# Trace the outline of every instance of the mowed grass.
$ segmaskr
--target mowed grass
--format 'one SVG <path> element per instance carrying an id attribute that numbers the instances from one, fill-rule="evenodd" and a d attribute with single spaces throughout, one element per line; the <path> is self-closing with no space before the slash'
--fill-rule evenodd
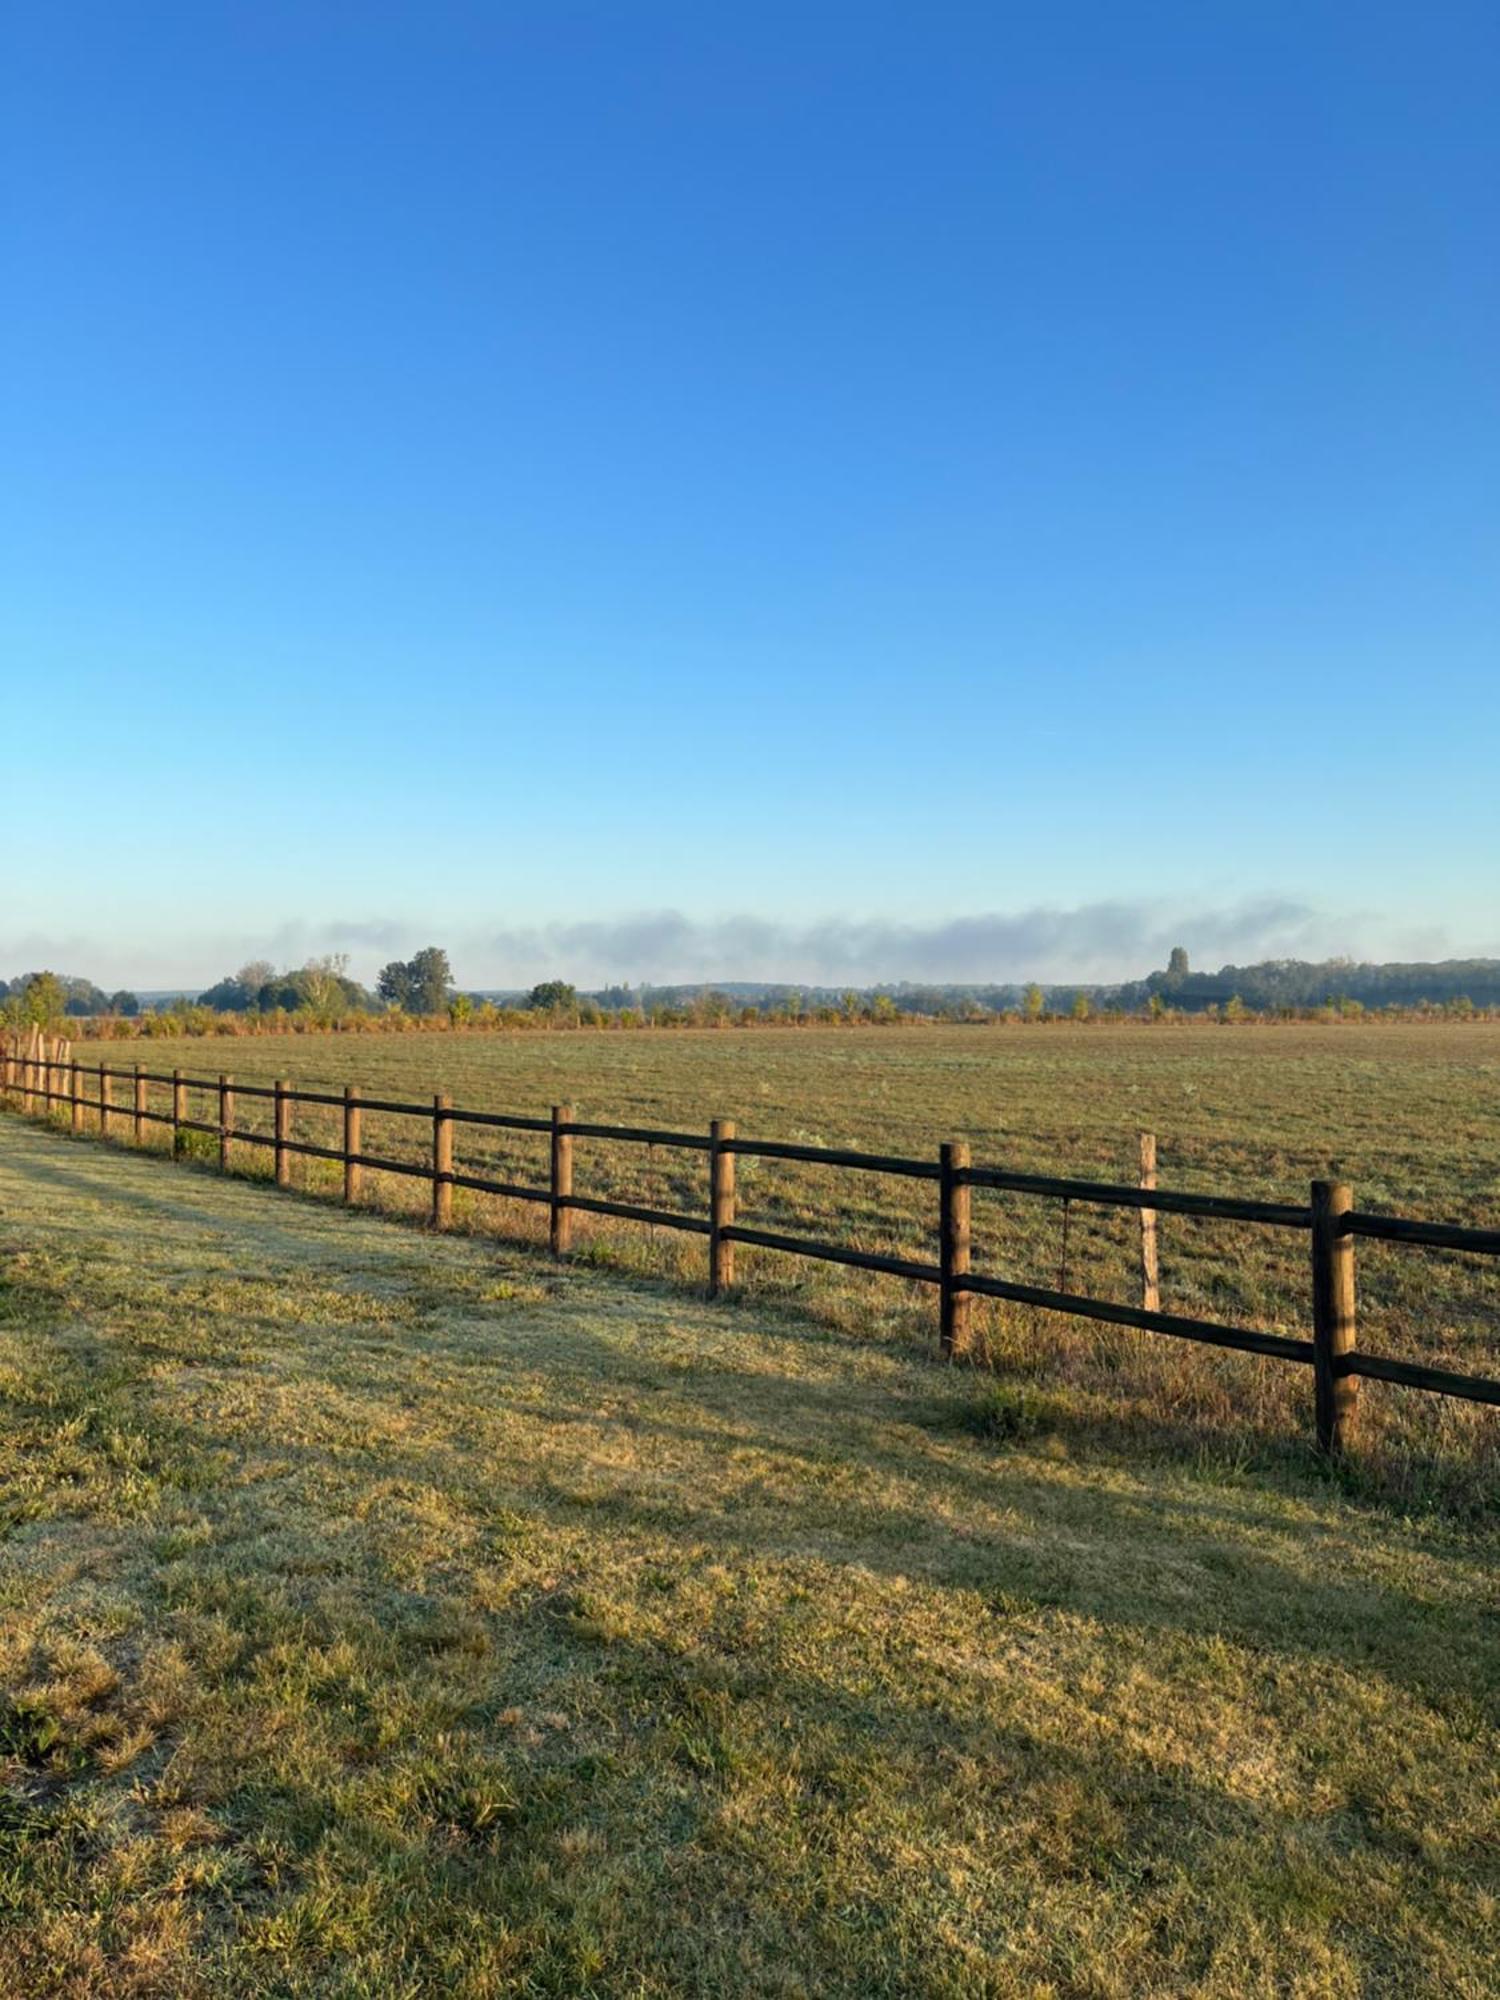
<path id="1" fill-rule="evenodd" d="M 23 1995 L 684 1995 L 1217 1996 L 1492 1995 L 1500 1984 L 1493 1533 L 1362 1503 L 1297 1459 L 1242 1470 L 1224 1453 L 1157 1450 L 1082 1418 L 1072 1398 L 955 1368 L 754 1297 L 711 1308 L 679 1286 L 413 1228 L 0 1119 L 0 1685 L 0 1993 Z"/>
<path id="2" fill-rule="evenodd" d="M 103 1045 L 108 1059 L 265 1082 L 284 1074 L 303 1085 L 422 1102 L 446 1087 L 460 1106 L 545 1115 L 553 1102 L 571 1102 L 578 1117 L 703 1131 L 714 1115 L 735 1117 L 742 1135 L 934 1157 L 940 1139 L 968 1138 L 977 1161 L 1107 1180 L 1136 1180 L 1140 1130 L 1157 1134 L 1162 1185 L 1305 1202 L 1312 1177 L 1349 1179 L 1363 1208 L 1493 1226 L 1500 1217 L 1500 1023 L 1299 1027 L 1075 1027 L 295 1037 Z M 1204 1442 L 1263 1460 L 1303 1448 L 1310 1432 L 1310 1371 L 976 1300 L 974 1358 L 1068 1401 L 1075 1414 L 1189 1451 Z M 1460 1371 L 1500 1375 L 1500 1262 L 1365 1243 L 1359 1247 L 1362 1346 Z M 1492 1515 L 1500 1503 L 1500 1429 L 1494 1411 L 1373 1383 L 1364 1388 L 1361 1447 L 1347 1477 L 1401 1505 Z M 1301 1335 L 1309 1332 L 1308 1240 L 1294 1233 L 1165 1216 L 1159 1225 L 1165 1309 Z M 1139 1220 L 1132 1213 L 980 1192 L 974 1197 L 975 1267 L 1028 1282 L 1138 1302 Z M 928 1260 L 935 1255 L 936 1194 L 931 1185 L 784 1163 L 739 1161 L 740 1220 Z M 741 1249 L 738 1270 L 750 1296 L 798 1307 L 849 1333 L 931 1347 L 937 1310 L 930 1290 L 835 1267 Z M 704 1156 L 589 1140 L 576 1142 L 577 1191 L 705 1214 Z M 579 1251 L 633 1270 L 702 1283 L 703 1240 L 577 1217 Z M 458 1128 L 459 1169 L 544 1184 L 546 1138 Z M 535 1240 L 546 1232 L 542 1210 L 457 1192 L 458 1226 Z M 428 1122 L 367 1114 L 366 1148 L 398 1159 L 431 1157 Z M 421 1184 L 372 1175 L 367 1196 L 396 1210 L 421 1208 Z M 338 1113 L 299 1108 L 298 1133 L 319 1143 L 338 1143 Z M 296 1168 L 302 1186 L 337 1191 L 337 1169 L 307 1161 Z M 238 1120 L 266 1132 L 270 1106 L 241 1096 Z M 265 1153 L 243 1147 L 245 1171 L 269 1171 Z M 207 1094 L 194 1099 L 194 1116 L 218 1115 Z"/>

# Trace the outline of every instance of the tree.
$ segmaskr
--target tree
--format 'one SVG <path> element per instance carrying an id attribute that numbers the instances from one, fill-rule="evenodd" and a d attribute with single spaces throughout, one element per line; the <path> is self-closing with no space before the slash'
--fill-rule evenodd
<path id="1" fill-rule="evenodd" d="M 108 1008 L 107 996 L 91 981 L 78 978 L 65 978 L 60 981 L 64 996 L 64 1012 L 75 1017 L 95 1016 L 106 1012 Z"/>
<path id="2" fill-rule="evenodd" d="M 377 991 L 383 1002 L 415 1015 L 430 1015 L 444 1012 L 454 983 L 446 950 L 433 946 L 418 952 L 408 961 L 392 961 L 382 968 L 377 979 Z"/>
<path id="3" fill-rule="evenodd" d="M 140 1003 L 135 993 L 122 989 L 111 995 L 109 1002 L 109 1011 L 113 1014 L 126 1018 L 138 1017 L 140 1010 Z"/>
<path id="4" fill-rule="evenodd" d="M 1033 982 L 1026 986 L 1023 996 L 1023 1011 L 1026 1019 L 1034 1021 L 1040 1019 L 1044 1010 L 1044 996 L 1041 988 L 1037 983 Z"/>
<path id="5" fill-rule="evenodd" d="M 376 988 L 378 996 L 387 1006 L 411 1012 L 412 983 L 409 962 L 396 960 L 387 963 L 377 974 Z"/>
<path id="6" fill-rule="evenodd" d="M 433 946 L 417 952 L 409 963 L 416 1013 L 435 1014 L 444 1011 L 454 982 L 446 950 Z"/>
<path id="7" fill-rule="evenodd" d="M 1079 1021 L 1085 1021 L 1090 1017 L 1091 1006 L 1088 994 L 1081 990 L 1075 993 L 1071 1008 L 1072 1019 Z"/>
<path id="8" fill-rule="evenodd" d="M 30 976 L 25 983 L 21 997 L 26 1021 L 45 1027 L 54 1023 L 63 1015 L 65 1004 L 65 987 L 59 976 L 49 971 L 42 971 Z"/>
<path id="9" fill-rule="evenodd" d="M 1190 971 L 1189 957 L 1185 947 L 1178 946 L 1171 949 L 1167 969 L 1167 981 L 1173 985 L 1179 985 L 1189 977 Z"/>
<path id="10" fill-rule="evenodd" d="M 532 1011 L 553 1013 L 574 1010 L 577 1006 L 577 995 L 575 987 L 571 983 L 558 979 L 538 983 L 531 989 L 526 1004 Z"/>
<path id="11" fill-rule="evenodd" d="M 347 979 L 347 954 L 336 954 L 309 961 L 298 975 L 294 975 L 294 982 L 301 990 L 301 1003 L 321 1021 L 328 1022 L 348 1012 L 350 983 Z"/>

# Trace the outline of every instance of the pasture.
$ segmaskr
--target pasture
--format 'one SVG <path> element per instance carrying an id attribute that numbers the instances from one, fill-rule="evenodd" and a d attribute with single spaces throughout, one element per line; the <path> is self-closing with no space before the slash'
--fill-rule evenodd
<path id="1" fill-rule="evenodd" d="M 1301 1201 L 1313 1176 L 1349 1179 L 1363 1208 L 1491 1226 L 1500 1212 L 1500 1024 L 1421 1025 L 1092 1027 L 343 1036 L 86 1045 L 87 1055 L 265 1083 L 283 1074 L 303 1085 L 420 1102 L 441 1086 L 462 1106 L 537 1114 L 568 1101 L 579 1118 L 703 1130 L 712 1115 L 734 1117 L 741 1135 L 932 1157 L 940 1139 L 969 1139 L 977 1162 L 1108 1180 L 1135 1179 L 1139 1130 L 1157 1134 L 1163 1187 Z M 1212 1449 L 1263 1462 L 1302 1450 L 1311 1388 L 1304 1371 L 1143 1334 L 1095 1329 L 1023 1306 L 975 1301 L 973 1361 L 1063 1400 L 1075 1414 L 1132 1432 L 1141 1449 Z M 1500 1283 L 1492 1260 L 1366 1243 L 1359 1255 L 1360 1345 L 1411 1360 L 1493 1375 L 1500 1360 Z M 1343 1477 L 1404 1506 L 1491 1513 L 1500 1502 L 1500 1465 L 1494 1413 L 1375 1383 L 1363 1391 L 1360 1450 Z M 1163 1307 L 1278 1331 L 1307 1333 L 1306 1243 L 1244 1225 L 1164 1216 L 1160 1226 Z M 975 1267 L 1021 1280 L 1135 1302 L 1140 1292 L 1136 1218 L 1025 1196 L 981 1193 L 974 1200 Z M 934 1215 L 928 1189 L 789 1162 L 743 1160 L 739 1169 L 740 1219 L 765 1229 L 835 1237 L 874 1252 L 930 1258 Z M 922 1287 L 742 1249 L 738 1269 L 748 1296 L 800 1309 L 850 1334 L 932 1347 L 934 1302 Z M 703 1213 L 701 1158 L 579 1140 L 574 1175 L 579 1193 Z M 702 1242 L 578 1216 L 578 1251 L 630 1271 L 702 1282 Z M 528 1183 L 545 1181 L 546 1137 L 458 1128 L 458 1167 Z M 543 1212 L 457 1191 L 457 1226 L 541 1239 Z M 366 1149 L 397 1158 L 426 1158 L 425 1122 L 366 1114 Z M 371 1175 L 369 1200 L 419 1213 L 425 1197 L 418 1185 Z M 338 1113 L 298 1110 L 300 1136 L 336 1144 Z M 337 1170 L 304 1160 L 294 1170 L 305 1186 L 336 1191 Z M 238 1122 L 266 1131 L 270 1106 L 241 1098 Z M 265 1154 L 246 1146 L 239 1157 L 246 1172 L 267 1172 Z"/>
<path id="2" fill-rule="evenodd" d="M 1214 1442 L 1165 1451 L 1065 1394 L 934 1365 L 905 1341 L 754 1294 L 713 1307 L 674 1284 L 411 1227 L 0 1118 L 0 1757 L 0 1991 L 35 1996 L 523 1996 L 1090 1996 L 1488 1996 L 1497 1986 L 1494 1537 L 1485 1527 L 1368 1504 L 1295 1453 L 1248 1468 Z M 829 1136 L 882 1136 L 874 1079 L 897 1089 L 912 1043 L 766 1051 L 865 1084 L 864 1108 L 829 1122 Z M 599 1108 L 662 1111 L 657 1051 L 640 1049 Z M 484 1064 L 598 1065 L 597 1046 L 481 1047 Z M 1102 1153 L 1110 1134 L 1075 1072 L 1066 1106 Z M 710 1083 L 741 1055 L 707 1045 L 692 1057 Z M 975 1059 L 959 1038 L 927 1049 L 960 1071 Z M 1026 1060 L 1064 1060 L 1050 1038 Z"/>

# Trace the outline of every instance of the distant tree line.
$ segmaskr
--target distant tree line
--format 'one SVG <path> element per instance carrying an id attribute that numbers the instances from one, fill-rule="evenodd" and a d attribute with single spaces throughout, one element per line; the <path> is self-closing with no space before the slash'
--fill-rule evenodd
<path id="1" fill-rule="evenodd" d="M 0 1017 L 14 1022 L 35 1020 L 39 1023 L 66 1017 L 83 1018 L 113 1014 L 130 1020 L 140 1014 L 140 1003 L 135 993 L 124 989 L 107 994 L 90 980 L 43 971 L 22 974 L 12 981 L 0 980 Z"/>
<path id="2" fill-rule="evenodd" d="M 748 982 L 713 985 L 612 985 L 590 993 L 560 978 L 542 981 L 525 991 L 489 993 L 458 990 L 445 949 L 431 946 L 380 968 L 372 991 L 350 976 L 344 956 L 322 957 L 280 972 L 267 961 L 251 961 L 196 996 L 150 1006 L 126 990 L 109 994 L 87 979 L 42 970 L 0 982 L 0 1020 L 9 1025 L 88 1018 L 115 1034 L 246 1033 L 313 1028 L 371 1031 L 437 1023 L 457 1028 L 680 1027 L 920 1024 L 924 1022 L 1178 1020 L 1350 1019 L 1371 1012 L 1407 1016 L 1436 1012 L 1452 1017 L 1500 1009 L 1500 960 L 1447 961 L 1439 964 L 1362 964 L 1344 958 L 1316 963 L 1282 960 L 1194 973 L 1184 948 L 1173 949 L 1166 967 L 1140 980 L 1116 984 L 901 984 L 842 989 Z"/>

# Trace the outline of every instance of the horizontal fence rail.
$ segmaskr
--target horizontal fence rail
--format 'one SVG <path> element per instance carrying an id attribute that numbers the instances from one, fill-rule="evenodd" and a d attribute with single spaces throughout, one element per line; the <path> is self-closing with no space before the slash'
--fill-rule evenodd
<path id="1" fill-rule="evenodd" d="M 296 1088 L 289 1080 L 254 1086 L 233 1079 L 80 1063 L 66 1043 L 33 1031 L 0 1044 L 0 1097 L 7 1108 L 47 1116 L 62 1108 L 77 1133 L 95 1116 L 100 1137 L 121 1137 L 124 1120 L 139 1145 L 148 1124 L 170 1128 L 175 1156 L 190 1133 L 217 1140 L 219 1165 L 227 1169 L 235 1144 L 271 1150 L 275 1183 L 287 1187 L 294 1156 L 342 1165 L 345 1201 L 358 1201 L 366 1171 L 428 1181 L 433 1227 L 449 1227 L 453 1188 L 546 1206 L 553 1254 L 568 1253 L 574 1214 L 596 1215 L 707 1237 L 709 1295 L 718 1297 L 734 1286 L 736 1245 L 846 1266 L 939 1288 L 941 1352 L 948 1358 L 965 1352 L 970 1301 L 991 1298 L 1313 1368 L 1316 1443 L 1334 1455 L 1351 1443 L 1360 1380 L 1374 1380 L 1500 1407 L 1500 1381 L 1366 1353 L 1356 1344 L 1355 1241 L 1359 1239 L 1500 1258 L 1500 1231 L 1358 1212 L 1346 1184 L 1315 1181 L 1305 1205 L 1163 1189 L 1156 1184 L 1156 1140 L 1143 1134 L 1139 1186 L 973 1165 L 966 1143 L 946 1143 L 932 1160 L 740 1137 L 729 1120 L 714 1120 L 707 1134 L 577 1120 L 567 1105 L 544 1117 L 455 1107 L 443 1092 L 423 1104 L 365 1097 L 353 1084 L 340 1093 Z M 1231 1325 L 1160 1310 L 1155 1218 L 1163 1213 L 1298 1232 L 1310 1238 L 1309 1338 Z M 971 1204 L 974 1190 L 1027 1195 L 1139 1213 L 1143 1303 L 1137 1305 L 1022 1282 L 972 1268 Z M 737 1222 L 736 1160 L 784 1161 L 936 1183 L 937 1261 L 906 1258 Z M 706 1210 L 694 1213 L 584 1195 L 573 1187 L 574 1147 L 580 1139 L 707 1156 Z M 485 1127 L 548 1136 L 549 1167 L 545 1186 L 456 1170 L 453 1153 L 454 1126 Z M 366 1113 L 420 1119 L 431 1129 L 428 1158 L 403 1160 L 365 1151 L 362 1120 Z M 301 1105 L 342 1112 L 342 1142 L 332 1146 L 293 1136 L 293 1109 Z M 272 1130 L 256 1132 L 234 1123 L 237 1098 L 271 1104 Z M 189 1115 L 193 1095 L 213 1100 L 214 1118 Z M 150 1088 L 170 1091 L 170 1110 L 152 1108 Z"/>

